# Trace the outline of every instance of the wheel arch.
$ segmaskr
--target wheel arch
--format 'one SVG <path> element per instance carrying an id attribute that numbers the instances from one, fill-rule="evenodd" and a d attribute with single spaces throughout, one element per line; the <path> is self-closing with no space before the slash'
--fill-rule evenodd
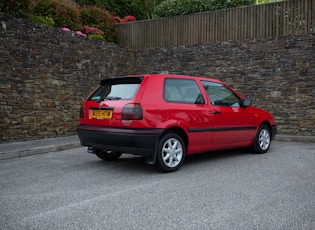
<path id="1" fill-rule="evenodd" d="M 186 149 L 187 151 L 188 145 L 188 136 L 184 129 L 180 127 L 176 126 L 171 126 L 163 131 L 160 135 L 156 143 L 156 147 L 154 152 L 152 156 L 147 158 L 146 161 L 146 163 L 150 164 L 154 164 L 156 163 L 156 159 L 158 150 L 158 144 L 162 138 L 164 136 L 169 133 L 174 133 L 180 136 L 182 139 L 184 143 Z"/>
<path id="2" fill-rule="evenodd" d="M 184 129 L 180 127 L 176 126 L 172 126 L 174 127 L 170 127 L 163 132 L 160 136 L 160 139 L 165 135 L 169 133 L 175 133 L 179 135 L 183 140 L 186 148 L 187 150 L 188 144 L 188 136 Z"/>
<path id="3" fill-rule="evenodd" d="M 270 123 L 271 122 L 265 121 L 263 121 L 258 128 L 259 130 L 259 127 L 263 126 L 261 125 L 266 125 L 268 128 L 270 132 L 271 136 L 273 136 L 273 135 L 272 131 L 273 133 L 272 127 Z"/>
<path id="4" fill-rule="evenodd" d="M 185 131 L 185 130 L 180 127 L 176 126 L 174 126 L 165 130 L 160 136 L 155 153 L 154 162 L 154 163 L 161 172 L 173 172 L 179 169 L 183 163 L 184 159 L 185 159 L 188 142 L 188 137 Z M 180 147 L 178 150 L 180 152 L 175 153 L 174 147 L 173 144 L 169 143 L 172 138 L 173 139 L 174 136 L 177 143 L 177 139 L 181 139 L 180 142 L 181 142 Z M 164 149 L 164 145 L 168 145 L 168 147 Z M 168 148 L 171 146 L 171 149 Z M 176 147 L 178 144 L 176 143 Z M 173 156 L 176 155 L 176 157 Z"/>

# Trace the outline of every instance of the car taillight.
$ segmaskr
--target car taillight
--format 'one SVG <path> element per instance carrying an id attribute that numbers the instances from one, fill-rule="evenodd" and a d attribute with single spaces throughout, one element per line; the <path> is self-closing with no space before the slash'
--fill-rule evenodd
<path id="1" fill-rule="evenodd" d="M 141 120 L 143 117 L 142 109 L 141 104 L 137 103 L 131 103 L 124 106 L 122 113 L 122 120 Z"/>
<path id="2" fill-rule="evenodd" d="M 84 110 L 83 106 L 81 106 L 80 111 L 80 118 L 84 118 Z"/>

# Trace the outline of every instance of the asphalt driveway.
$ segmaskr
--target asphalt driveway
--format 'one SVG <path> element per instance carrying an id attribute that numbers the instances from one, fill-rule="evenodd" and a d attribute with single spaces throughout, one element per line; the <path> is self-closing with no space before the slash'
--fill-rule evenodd
<path id="1" fill-rule="evenodd" d="M 152 166 L 144 164 L 144 158 L 126 155 L 114 162 L 103 162 L 94 155 L 86 153 L 86 149 L 82 147 L 63 151 L 4 160 L 0 160 L 0 217 L 1 229 L 169 229 L 315 229 L 315 144 L 274 141 L 268 154 L 258 155 L 250 154 L 246 151 L 236 150 L 210 153 L 188 157 L 178 172 L 166 174 L 160 173 Z"/>

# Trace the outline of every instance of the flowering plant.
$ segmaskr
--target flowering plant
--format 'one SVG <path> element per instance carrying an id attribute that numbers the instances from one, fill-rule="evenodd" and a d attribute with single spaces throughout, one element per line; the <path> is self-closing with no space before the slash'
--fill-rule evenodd
<path id="1" fill-rule="evenodd" d="M 91 29 L 85 28 L 89 31 L 89 35 L 90 34 L 102 35 L 107 41 L 112 42 L 115 40 L 115 21 L 114 16 L 103 7 L 97 6 L 80 6 L 80 19 L 83 26 L 87 26 L 91 28 L 98 28 L 96 29 L 92 29 L 92 31 L 89 30 Z M 86 33 L 84 29 L 83 32 L 85 32 Z"/>
<path id="2" fill-rule="evenodd" d="M 103 38 L 110 42 L 115 42 L 116 37 L 115 24 L 120 23 L 136 21 L 135 17 L 129 15 L 123 18 L 123 19 L 109 12 L 106 8 L 99 6 L 94 6 L 78 5 L 69 0 L 33 0 L 34 1 L 32 13 L 34 17 L 32 20 L 62 28 L 62 31 L 66 29 L 82 36 L 87 36 L 100 39 Z M 32 0 L 7 0 L 5 2 L 9 1 L 17 2 L 23 1 L 27 2 Z M 0 10 L 6 5 L 0 1 Z"/>
<path id="3" fill-rule="evenodd" d="M 125 16 L 122 20 L 122 22 L 127 22 L 136 21 L 136 18 L 133 16 L 128 15 L 130 16 Z"/>
<path id="4" fill-rule="evenodd" d="M 81 29 L 82 33 L 83 31 L 84 33 L 89 35 L 90 34 L 103 35 L 104 33 L 103 31 L 97 28 L 85 26 L 84 25 Z"/>
<path id="5" fill-rule="evenodd" d="M 75 33 L 81 36 L 86 37 L 88 36 L 80 31 L 76 31 Z"/>
<path id="6" fill-rule="evenodd" d="M 77 34 L 81 36 L 86 37 L 88 36 L 80 31 L 75 31 L 76 35 Z M 73 32 L 75 32 L 71 30 L 65 27 L 64 27 L 60 29 L 67 32 Z"/>

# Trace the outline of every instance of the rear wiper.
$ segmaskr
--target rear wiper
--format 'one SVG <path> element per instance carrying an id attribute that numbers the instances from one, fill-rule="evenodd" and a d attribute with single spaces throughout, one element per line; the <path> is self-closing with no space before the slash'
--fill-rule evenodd
<path id="1" fill-rule="evenodd" d="M 105 100 L 119 100 L 123 98 L 112 96 L 108 96 L 106 97 L 102 97 L 95 102 L 99 102 Z"/>

